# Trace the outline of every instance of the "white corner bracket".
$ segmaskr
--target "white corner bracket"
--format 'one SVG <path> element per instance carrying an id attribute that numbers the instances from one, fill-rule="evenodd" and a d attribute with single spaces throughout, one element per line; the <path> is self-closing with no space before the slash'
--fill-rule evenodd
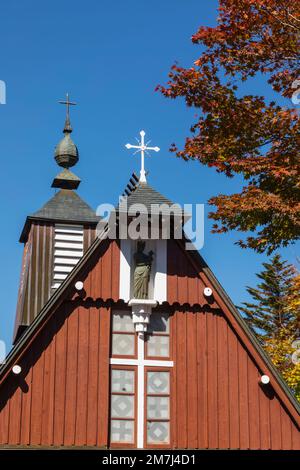
<path id="1" fill-rule="evenodd" d="M 135 326 L 136 333 L 143 333 L 147 332 L 147 328 L 150 321 L 150 317 L 153 308 L 157 306 L 157 301 L 149 299 L 131 299 L 128 304 L 128 305 L 132 307 L 132 320 Z"/>

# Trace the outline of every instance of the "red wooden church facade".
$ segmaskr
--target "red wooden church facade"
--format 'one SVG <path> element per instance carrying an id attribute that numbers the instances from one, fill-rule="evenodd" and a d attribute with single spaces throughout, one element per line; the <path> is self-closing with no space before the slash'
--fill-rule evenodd
<path id="1" fill-rule="evenodd" d="M 0 369 L 0 447 L 98 447 L 230 449 L 300 449 L 299 406 L 283 381 L 261 349 L 226 294 L 196 251 L 186 251 L 184 240 L 147 240 L 148 249 L 154 247 L 154 258 L 149 285 L 149 300 L 132 299 L 132 269 L 136 245 L 134 241 L 95 237 L 100 217 L 75 193 L 81 180 L 69 170 L 79 160 L 78 150 L 70 137 L 72 131 L 68 111 L 63 138 L 55 150 L 55 160 L 63 169 L 51 184 L 60 190 L 40 210 L 27 218 L 21 238 L 24 248 L 13 349 Z M 151 203 L 170 206 L 171 202 L 150 187 L 142 174 L 140 180 L 133 175 L 125 192 L 129 206 L 142 203 L 148 212 Z M 261 375 L 269 375 L 270 385 L 260 385 Z M 205 297 L 204 288 L 211 288 L 213 296 Z M 120 223 L 123 207 L 120 203 L 117 211 Z"/>
<path id="2" fill-rule="evenodd" d="M 169 354 L 159 362 L 167 362 L 155 368 L 145 365 L 144 447 L 156 448 L 241 449 L 300 449 L 299 414 L 297 407 L 277 373 L 267 360 L 210 271 L 197 253 L 185 251 L 183 242 L 169 239 L 167 247 L 167 300 L 151 315 L 169 314 Z M 132 442 L 112 443 L 111 430 L 113 419 L 111 405 L 114 394 L 111 381 L 112 369 L 124 370 L 136 377 L 137 365 L 112 365 L 113 312 L 131 313 L 128 305 L 119 298 L 120 262 L 120 241 L 96 240 L 88 252 L 61 287 L 51 298 L 14 348 L 1 372 L 0 381 L 0 446 L 115 447 L 137 447 L 138 437 L 137 380 L 133 380 L 133 387 L 126 392 L 134 406 L 133 415 L 126 421 L 133 434 Z M 169 409 L 163 416 L 164 426 L 168 426 L 168 435 L 159 443 L 147 438 L 147 427 L 160 419 L 151 420 L 147 414 L 147 400 L 151 395 L 147 382 L 150 372 L 167 372 L 170 383 L 160 398 Z M 213 302 L 209 303 L 202 293 L 207 285 L 213 289 Z M 73 284 L 80 279 L 84 284 L 84 295 L 77 293 Z M 270 383 L 267 387 L 259 384 L 262 373 L 270 376 Z M 13 364 L 19 364 L 23 371 L 17 377 L 11 371 Z M 132 356 L 134 361 L 137 346 L 135 345 Z M 135 343 L 138 336 L 133 333 Z"/>

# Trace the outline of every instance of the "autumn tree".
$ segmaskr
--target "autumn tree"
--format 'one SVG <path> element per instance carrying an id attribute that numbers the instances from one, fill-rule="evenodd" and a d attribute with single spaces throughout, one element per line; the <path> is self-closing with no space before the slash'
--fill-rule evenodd
<path id="1" fill-rule="evenodd" d="M 238 243 L 243 247 L 249 247 L 257 251 L 270 253 L 281 246 L 285 246 L 299 238 L 300 230 L 299 136 L 300 120 L 295 104 L 299 103 L 300 91 L 299 41 L 300 35 L 300 3 L 285 0 L 220 0 L 217 27 L 201 27 L 192 37 L 193 44 L 204 46 L 204 51 L 189 69 L 174 65 L 169 75 L 170 79 L 167 85 L 157 87 L 168 98 L 184 97 L 187 105 L 199 110 L 199 117 L 191 128 L 191 135 L 187 138 L 183 150 L 173 144 L 171 150 L 184 160 L 196 160 L 230 177 L 238 174 L 243 176 L 244 186 L 238 194 L 213 196 L 208 203 L 217 207 L 209 216 L 215 221 L 212 232 L 224 232 L 235 229 L 247 233 Z M 280 100 L 270 102 L 257 94 L 242 95 L 239 88 L 241 83 L 257 75 L 264 76 L 268 84 L 277 93 Z"/>
<path id="2" fill-rule="evenodd" d="M 266 341 L 264 348 L 270 357 L 275 366 L 278 368 L 286 382 L 294 393 L 295 397 L 300 401 L 300 354 L 295 350 L 294 345 L 296 341 L 293 341 L 295 336 L 287 334 L 284 328 L 277 338 L 271 338 Z M 295 353 L 297 354 L 297 361 L 293 362 L 292 358 Z"/>
<path id="3" fill-rule="evenodd" d="M 286 309 L 293 314 L 296 318 L 297 324 L 297 328 L 300 336 L 300 274 L 298 273 L 293 279 L 289 294 L 287 297 Z"/>
<path id="4" fill-rule="evenodd" d="M 292 356 L 295 351 L 293 344 L 298 335 L 298 324 L 299 302 L 299 289 L 296 294 L 297 285 L 300 277 L 293 266 L 282 260 L 280 255 L 276 254 L 271 258 L 270 262 L 263 263 L 264 270 L 256 276 L 261 280 L 256 287 L 247 287 L 248 292 L 252 298 L 252 302 L 244 302 L 240 309 L 249 325 L 255 333 L 264 349 L 269 355 L 273 363 L 280 371 L 284 378 L 299 400 L 300 400 L 300 360 L 297 364 L 292 361 Z"/>

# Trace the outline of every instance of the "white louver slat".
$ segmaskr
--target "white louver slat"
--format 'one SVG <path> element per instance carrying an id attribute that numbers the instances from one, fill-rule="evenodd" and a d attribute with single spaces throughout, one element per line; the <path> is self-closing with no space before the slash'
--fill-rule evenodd
<path id="1" fill-rule="evenodd" d="M 54 249 L 54 257 L 53 278 L 52 289 L 57 289 L 76 265 L 83 255 L 84 230 L 83 226 L 76 226 L 56 224 L 55 226 Z"/>

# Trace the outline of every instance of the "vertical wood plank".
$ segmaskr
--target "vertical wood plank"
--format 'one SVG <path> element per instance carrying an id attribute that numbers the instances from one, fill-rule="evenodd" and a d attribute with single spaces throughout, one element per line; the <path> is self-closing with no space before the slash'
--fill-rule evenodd
<path id="1" fill-rule="evenodd" d="M 42 404 L 42 412 L 41 435 L 41 443 L 45 445 L 45 442 L 47 442 L 47 436 L 48 424 L 49 420 L 50 396 L 52 391 L 50 386 L 51 368 L 51 348 L 53 337 L 53 326 L 51 320 L 48 325 L 47 331 L 47 335 L 45 337 L 44 367 L 43 387 Z"/>
<path id="2" fill-rule="evenodd" d="M 208 367 L 207 360 L 208 355 L 207 346 L 207 314 L 203 312 L 197 314 L 197 365 L 198 393 L 198 447 L 204 449 L 208 448 L 208 392 L 207 371 Z"/>
<path id="3" fill-rule="evenodd" d="M 177 311 L 177 330 L 179 333 L 177 337 L 177 361 L 176 365 L 177 371 L 176 370 L 177 394 L 177 424 L 178 446 L 180 448 L 187 448 L 187 415 L 186 411 L 187 395 L 187 350 L 186 352 L 187 344 L 187 337 L 186 316 L 185 312 Z"/>
<path id="4" fill-rule="evenodd" d="M 98 414 L 97 403 L 98 395 L 99 349 L 99 310 L 94 307 L 89 310 L 90 321 L 89 338 L 89 370 L 88 375 L 89 379 L 88 388 L 88 399 L 87 430 L 87 446 L 95 446 L 97 442 L 97 426 Z"/>
<path id="5" fill-rule="evenodd" d="M 45 333 L 43 332 L 40 336 L 38 341 L 34 343 L 33 351 L 35 351 L 33 368 L 32 375 L 32 395 L 31 418 L 31 428 L 30 443 L 34 445 L 41 445 L 42 419 L 43 388 L 44 368 L 44 362 L 45 358 L 43 349 Z"/>
<path id="6" fill-rule="evenodd" d="M 176 261 L 176 269 L 178 274 L 177 279 L 177 292 L 178 298 L 175 300 L 177 301 L 182 305 L 187 302 L 188 302 L 188 286 L 187 265 L 187 261 L 186 257 L 183 257 L 181 252 L 177 250 Z"/>
<path id="7" fill-rule="evenodd" d="M 259 375 L 258 371 L 252 361 L 248 355 L 248 389 L 249 411 L 249 421 L 250 443 L 250 448 L 255 450 L 260 448 L 260 431 L 259 424 L 260 420 L 259 399 L 258 400 Z"/>
<path id="8" fill-rule="evenodd" d="M 10 401 L 8 398 L 5 402 L 5 403 L 1 401 L 0 422 L 1 420 L 0 433 L 1 431 L 0 438 L 0 443 L 3 444 L 8 444 L 9 442 L 9 423 L 10 405 Z M 5 392 L 6 399 L 7 397 L 7 384 L 5 384 L 3 394 L 3 396 Z"/>
<path id="9" fill-rule="evenodd" d="M 48 356 L 49 366 L 48 391 L 48 402 L 47 413 L 45 416 L 45 423 L 43 431 L 42 429 L 43 443 L 49 446 L 54 443 L 54 420 L 55 398 L 55 389 L 56 355 L 56 321 L 55 316 L 51 320 L 48 325 L 49 334 L 51 335 L 51 342 L 49 345 L 49 358 Z"/>
<path id="10" fill-rule="evenodd" d="M 228 349 L 229 373 L 228 377 L 229 381 L 229 411 L 230 433 L 230 449 L 238 449 L 240 445 L 239 418 L 239 380 L 238 357 L 238 344 L 236 336 L 229 326 L 228 329 Z"/>
<path id="11" fill-rule="evenodd" d="M 218 389 L 218 421 L 219 443 L 219 448 L 224 449 L 228 449 L 230 446 L 230 441 L 229 437 L 230 433 L 229 424 L 229 382 L 228 353 L 227 323 L 223 316 L 217 316 L 217 367 Z"/>
<path id="12" fill-rule="evenodd" d="M 208 427 L 209 449 L 215 449 L 219 447 L 218 436 L 218 393 L 217 360 L 218 360 L 217 351 L 217 320 L 216 315 L 209 313 L 207 315 L 207 340 L 208 362 L 208 378 L 207 382 L 208 392 Z"/>
<path id="13" fill-rule="evenodd" d="M 119 279 L 120 273 L 119 275 L 120 269 L 120 250 L 119 245 L 116 241 L 112 241 L 111 245 L 112 255 L 112 262 L 111 267 L 112 271 L 111 274 L 112 282 L 111 280 L 112 286 L 112 290 L 111 295 L 110 297 L 115 300 L 119 300 Z"/>
<path id="14" fill-rule="evenodd" d="M 198 444 L 198 438 L 197 440 L 198 431 L 197 408 L 198 401 L 197 390 L 197 342 L 196 344 L 197 336 L 197 321 L 196 314 L 191 312 L 185 312 L 187 327 L 187 334 L 186 338 L 187 348 L 187 357 L 186 361 L 187 365 L 187 402 L 188 446 L 190 448 L 197 448 Z"/>
<path id="15" fill-rule="evenodd" d="M 52 268 L 52 264 L 53 260 L 52 259 L 53 253 L 52 240 L 53 242 L 52 233 L 52 229 L 51 225 L 47 224 L 46 230 L 45 251 L 45 258 L 44 277 L 45 281 L 44 288 L 44 303 L 49 299 L 51 291 L 52 272 L 53 272 Z"/>
<path id="16" fill-rule="evenodd" d="M 291 420 L 287 414 L 284 408 L 280 408 L 281 413 L 281 417 L 282 437 L 282 448 L 283 450 L 287 450 L 292 449 L 292 431 Z"/>
<path id="17" fill-rule="evenodd" d="M 275 395 L 274 397 L 270 402 L 270 413 L 271 435 L 271 444 L 272 450 L 280 450 L 281 448 L 281 421 L 280 404 L 277 397 Z"/>
<path id="18" fill-rule="evenodd" d="M 59 326 L 56 336 L 56 347 L 55 370 L 55 383 L 54 406 L 54 435 L 53 444 L 59 446 L 64 444 L 64 428 L 65 406 L 66 396 L 65 391 L 66 369 L 66 350 L 67 330 L 65 322 L 64 324 L 66 306 L 62 306 L 56 314 L 56 320 Z"/>
<path id="19" fill-rule="evenodd" d="M 271 448 L 270 429 L 270 400 L 263 389 L 259 386 L 259 399 L 260 421 L 260 449 L 267 450 Z"/>
<path id="20" fill-rule="evenodd" d="M 27 371 L 27 372 L 24 378 L 24 392 L 22 395 L 22 405 L 21 428 L 21 435 L 20 440 L 23 445 L 30 445 L 31 425 L 31 417 L 32 395 L 32 372 L 33 368 L 32 361 L 32 352 L 30 351 L 27 355 L 22 362 L 22 368 Z"/>
<path id="21" fill-rule="evenodd" d="M 21 391 L 19 383 L 20 383 L 21 377 L 17 376 L 13 376 L 14 380 L 17 383 L 12 385 L 14 388 L 14 392 L 10 399 L 10 408 L 8 428 L 9 430 L 9 443 L 12 445 L 16 445 L 20 443 L 20 426 L 22 406 L 22 400 Z"/>
<path id="22" fill-rule="evenodd" d="M 167 290 L 168 302 L 172 305 L 177 299 L 177 287 L 176 264 L 176 254 L 174 248 L 174 240 L 168 240 L 167 243 L 167 274 L 168 272 L 167 279 Z"/>
<path id="23" fill-rule="evenodd" d="M 78 365 L 77 388 L 78 398 L 77 396 L 76 417 L 76 426 L 75 445 L 82 446 L 86 444 L 87 414 L 87 403 L 88 381 L 89 353 L 89 312 L 87 308 L 79 307 L 78 348 Z"/>
<path id="24" fill-rule="evenodd" d="M 300 448 L 300 434 L 299 429 L 293 422 L 292 424 L 292 449 L 295 450 L 299 450 Z"/>
<path id="25" fill-rule="evenodd" d="M 108 444 L 109 411 L 109 368 L 110 346 L 110 330 L 111 312 L 109 308 L 102 307 L 99 312 L 100 316 L 99 355 L 99 381 L 98 404 L 98 428 L 97 445 L 100 447 L 106 447 Z"/>
<path id="26" fill-rule="evenodd" d="M 243 346 L 239 342 L 238 347 L 238 356 L 239 378 L 239 416 L 240 438 L 240 449 L 248 449 L 250 446 L 249 425 L 249 421 L 248 382 L 248 366 L 247 353 Z"/>
<path id="27" fill-rule="evenodd" d="M 178 448 L 177 415 L 177 333 L 178 335 L 177 326 L 177 312 L 174 312 L 171 318 L 171 331 L 172 353 L 172 358 L 171 358 L 174 362 L 174 367 L 172 375 L 171 373 L 172 380 L 171 395 L 170 400 L 171 398 L 171 430 L 172 448 Z"/>
<path id="28" fill-rule="evenodd" d="M 64 444 L 67 446 L 75 445 L 76 412 L 77 408 L 77 380 L 80 379 L 78 372 L 78 326 L 79 308 L 76 308 L 68 318 L 67 333 L 67 354 L 66 377 L 66 396 L 67 396 L 65 408 L 64 435 Z"/>
<path id="29" fill-rule="evenodd" d="M 101 268 L 102 272 L 101 281 L 101 298 L 106 299 L 110 298 L 112 294 L 112 248 L 114 243 L 113 239 L 111 242 L 107 240 L 104 242 L 107 248 L 104 253 L 101 259 L 101 264 L 102 264 Z"/>

